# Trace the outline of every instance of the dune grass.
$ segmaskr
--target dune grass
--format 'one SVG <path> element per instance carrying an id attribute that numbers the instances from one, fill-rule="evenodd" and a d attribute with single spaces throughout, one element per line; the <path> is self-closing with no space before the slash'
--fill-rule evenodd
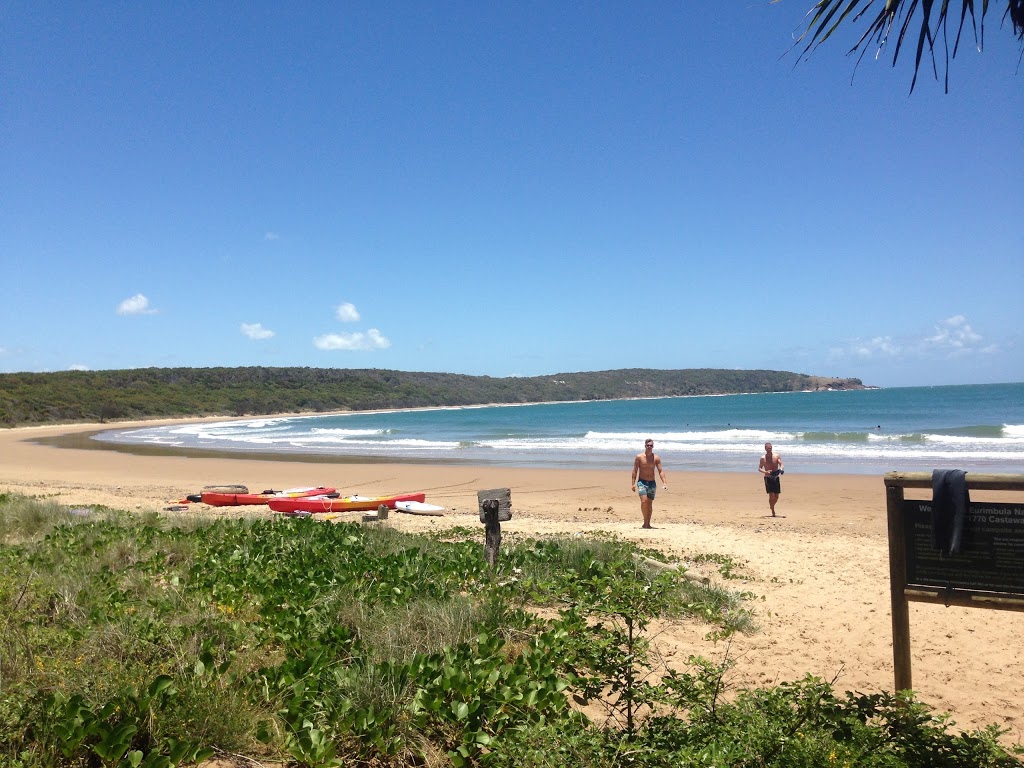
<path id="1" fill-rule="evenodd" d="M 694 621 L 707 627 L 710 641 L 755 629 L 750 594 L 693 582 L 679 569 L 652 565 L 655 554 L 605 535 L 511 541 L 494 572 L 486 565 L 476 530 L 417 537 L 379 526 L 329 525 L 307 520 L 186 520 L 100 509 L 70 511 L 48 501 L 0 494 L 0 767 L 103 766 L 114 768 L 167 768 L 227 753 L 310 766 L 480 765 L 485 766 L 737 765 L 794 766 L 826 765 L 996 767 L 1021 765 L 998 744 L 998 729 L 955 735 L 921 703 L 888 696 L 842 698 L 813 678 L 768 689 L 723 695 L 724 668 L 695 657 L 682 669 L 665 669 L 651 646 L 651 622 Z M 597 704 L 609 715 L 599 723 L 583 715 Z"/>

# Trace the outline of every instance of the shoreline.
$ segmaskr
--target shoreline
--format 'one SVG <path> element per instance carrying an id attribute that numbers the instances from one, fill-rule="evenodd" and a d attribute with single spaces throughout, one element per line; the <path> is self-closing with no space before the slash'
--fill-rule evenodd
<path id="1" fill-rule="evenodd" d="M 68 433 L 28 438 L 32 442 L 59 448 L 108 451 L 147 456 L 176 456 L 189 458 L 232 459 L 260 461 L 313 463 L 317 464 L 390 463 L 475 465 L 472 461 L 459 459 L 441 460 L 409 458 L 399 461 L 390 456 L 363 454 L 358 455 L 344 454 L 291 453 L 270 451 L 210 449 L 139 443 L 123 443 L 95 440 L 94 436 L 111 430 L 105 429 L 94 429 Z"/>
<path id="2" fill-rule="evenodd" d="M 562 446 L 550 450 L 539 442 L 520 449 L 492 446 L 483 438 L 429 444 L 429 438 L 418 438 L 423 445 L 411 448 L 383 440 L 376 443 L 316 441 L 315 430 L 295 433 L 293 440 L 210 439 L 157 437 L 130 438 L 123 433 L 158 432 L 169 426 L 211 424 L 228 428 L 233 421 L 274 431 L 275 422 L 364 415 L 360 412 L 338 412 L 331 414 L 280 414 L 257 418 L 241 417 L 124 422 L 118 425 L 75 424 L 72 431 L 39 433 L 28 439 L 62 447 L 109 450 L 148 455 L 182 456 L 334 464 L 369 463 L 422 464 L 535 468 L 554 468 L 564 470 L 612 470 L 619 466 L 623 454 L 631 452 L 632 446 L 581 446 L 573 450 Z M 942 446 L 929 448 L 928 435 L 893 433 L 873 442 L 874 433 L 865 433 L 854 440 L 839 433 L 799 430 L 773 435 L 761 428 L 762 439 L 771 439 L 801 474 L 847 474 L 875 476 L 888 472 L 931 471 L 936 467 L 958 466 L 970 472 L 1016 474 L 1022 453 L 1003 446 L 989 450 L 979 447 Z M 737 446 L 704 439 L 702 432 L 694 445 L 675 444 L 676 436 L 663 436 L 661 455 L 675 470 L 738 474 L 747 474 L 760 450 L 758 435 L 749 438 L 752 445 Z M 422 411 L 487 409 L 492 406 L 454 407 L 365 412 L 388 415 Z"/>
<path id="3" fill-rule="evenodd" d="M 494 465 L 312 460 L 307 456 L 271 457 L 123 452 L 93 440 L 88 448 L 78 445 L 96 431 L 156 425 L 150 421 L 15 428 L 0 431 L 0 492 L 19 493 L 73 506 L 98 505 L 135 512 L 156 511 L 168 517 L 208 517 L 271 516 L 266 507 L 211 508 L 197 503 L 174 513 L 165 509 L 206 485 L 241 483 L 254 490 L 329 484 L 344 492 L 370 495 L 423 490 L 429 501 L 446 507 L 443 518 L 392 514 L 387 524 L 408 532 L 439 531 L 453 526 L 480 529 L 476 492 L 488 488 L 511 488 L 513 518 L 501 527 L 508 536 L 581 535 L 605 532 L 665 551 L 700 572 L 697 554 L 717 554 L 733 559 L 742 578 L 723 582 L 727 588 L 750 593 L 760 632 L 715 645 L 703 639 L 709 628 L 695 623 L 668 626 L 655 637 L 660 654 L 677 668 L 693 653 L 714 661 L 735 660 L 726 682 L 733 687 L 757 687 L 814 675 L 835 682 L 836 691 L 890 691 L 893 685 L 885 487 L 881 475 L 786 473 L 778 518 L 770 518 L 760 473 L 694 472 L 667 468 L 668 492 L 659 487 L 654 506 L 653 530 L 642 530 L 638 499 L 630 490 L 631 456 L 623 456 L 620 470 L 525 468 Z M 914 683 L 919 697 L 940 712 L 950 712 L 960 729 L 980 728 L 992 722 L 1009 730 L 1004 742 L 1019 742 L 1024 734 L 1024 661 L 1015 646 L 1020 616 L 1010 612 L 910 603 Z M 972 500 L 1024 502 L 1024 493 L 972 493 Z M 908 491 L 907 498 L 930 499 L 930 490 Z M 196 419 L 174 419 L 163 423 L 195 423 Z"/>

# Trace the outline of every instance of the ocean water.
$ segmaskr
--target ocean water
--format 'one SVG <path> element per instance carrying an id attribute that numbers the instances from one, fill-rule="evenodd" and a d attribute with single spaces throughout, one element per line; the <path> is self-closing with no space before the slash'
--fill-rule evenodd
<path id="1" fill-rule="evenodd" d="M 1024 383 L 1010 384 L 899 388 L 834 392 L 809 392 L 453 408 L 239 420 L 108 431 L 96 436 L 100 441 L 233 451 L 332 455 L 538 467 L 618 469 L 628 472 L 646 437 L 651 437 L 667 471 L 754 471 L 765 442 L 771 442 L 790 472 L 874 474 L 889 471 L 928 471 L 935 468 L 954 468 L 977 472 L 1024 473 Z"/>

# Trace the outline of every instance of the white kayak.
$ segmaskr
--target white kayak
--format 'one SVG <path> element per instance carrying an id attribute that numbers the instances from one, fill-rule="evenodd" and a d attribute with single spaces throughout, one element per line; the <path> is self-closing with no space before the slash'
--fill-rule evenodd
<path id="1" fill-rule="evenodd" d="M 445 511 L 444 507 L 424 502 L 414 501 L 399 501 L 394 504 L 397 511 L 415 514 L 436 515 L 440 515 Z"/>

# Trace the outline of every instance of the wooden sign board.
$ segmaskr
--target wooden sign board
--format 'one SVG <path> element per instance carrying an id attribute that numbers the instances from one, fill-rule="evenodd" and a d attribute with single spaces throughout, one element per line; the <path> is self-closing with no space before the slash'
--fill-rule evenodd
<path id="1" fill-rule="evenodd" d="M 885 475 L 892 623 L 895 690 L 912 689 L 909 601 L 1024 612 L 1024 503 L 970 502 L 961 551 L 955 555 L 945 554 L 935 548 L 932 541 L 932 502 L 907 500 L 903 492 L 907 488 L 932 490 L 932 474 L 890 472 Z M 1024 475 L 992 475 L 970 472 L 965 476 L 968 490 L 1023 492 Z"/>
<path id="2" fill-rule="evenodd" d="M 478 497 L 479 517 L 481 523 L 486 523 L 482 503 L 486 500 L 498 500 L 499 504 L 498 513 L 498 522 L 506 522 L 510 521 L 512 517 L 511 500 L 511 493 L 509 488 L 482 490 L 477 492 Z"/>
<path id="3" fill-rule="evenodd" d="M 903 516 L 906 557 L 906 583 L 909 588 L 946 589 L 992 592 L 1024 597 L 1024 505 L 1008 503 L 973 503 L 969 505 L 961 552 L 951 555 L 940 552 L 932 545 L 932 502 L 904 500 Z"/>

